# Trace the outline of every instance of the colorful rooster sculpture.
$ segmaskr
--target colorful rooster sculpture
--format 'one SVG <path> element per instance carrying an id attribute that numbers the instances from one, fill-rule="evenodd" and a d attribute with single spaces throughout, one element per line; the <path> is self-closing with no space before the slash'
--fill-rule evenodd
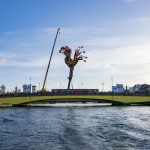
<path id="1" fill-rule="evenodd" d="M 80 52 L 82 51 L 80 51 L 83 46 L 78 47 L 75 51 L 73 60 L 71 57 L 72 51 L 72 49 L 70 47 L 66 46 L 62 46 L 59 51 L 61 53 L 65 55 L 65 59 L 64 60 L 68 67 L 69 67 L 70 71 L 68 79 L 69 79 L 68 85 L 68 89 L 70 89 L 70 83 L 72 79 L 73 75 L 73 71 L 75 66 L 78 62 L 79 60 L 83 60 L 85 62 L 87 61 L 85 60 L 87 57 L 82 55 L 82 53 L 85 53 L 85 51 Z"/>

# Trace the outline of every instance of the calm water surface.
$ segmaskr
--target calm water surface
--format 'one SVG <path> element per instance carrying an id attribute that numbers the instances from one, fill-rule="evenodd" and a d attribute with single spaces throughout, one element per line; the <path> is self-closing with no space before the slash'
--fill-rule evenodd
<path id="1" fill-rule="evenodd" d="M 0 150 L 108 150 L 123 150 L 135 150 L 150 150 L 150 107 L 146 106 L 119 107 L 106 106 L 82 105 L 84 104 L 76 105 L 59 104 L 55 105 L 56 104 L 45 107 L 23 107 L 19 108 L 11 107 L 0 107 Z"/>

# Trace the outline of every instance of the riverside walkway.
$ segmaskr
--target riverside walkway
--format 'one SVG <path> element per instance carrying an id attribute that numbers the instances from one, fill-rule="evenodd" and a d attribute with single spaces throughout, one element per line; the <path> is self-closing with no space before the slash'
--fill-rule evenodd
<path id="1" fill-rule="evenodd" d="M 10 97 L 0 98 L 0 106 L 5 105 L 20 106 L 24 106 L 28 104 L 33 104 L 53 103 L 73 103 L 77 102 L 86 103 L 90 102 L 103 103 L 109 103 L 113 105 L 121 105 L 125 106 L 132 105 L 150 105 L 150 96 L 108 96 L 90 95 L 68 95 L 64 96 L 37 96 L 19 97 Z"/>

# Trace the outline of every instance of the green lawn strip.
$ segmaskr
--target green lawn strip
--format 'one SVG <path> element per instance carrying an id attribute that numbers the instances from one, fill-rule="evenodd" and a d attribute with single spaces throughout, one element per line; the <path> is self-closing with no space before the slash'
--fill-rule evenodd
<path id="1" fill-rule="evenodd" d="M 114 96 L 114 100 L 121 102 L 127 103 L 126 102 L 132 103 L 133 102 L 137 103 L 136 102 L 138 103 L 139 102 L 150 102 L 150 96 Z"/>
<path id="2" fill-rule="evenodd" d="M 26 102 L 41 100 L 48 99 L 51 97 L 49 96 L 33 96 L 29 97 L 14 97 L 4 98 L 0 98 L 0 104 L 15 104 L 28 103 Z"/>
<path id="3" fill-rule="evenodd" d="M 97 99 L 108 100 L 112 100 L 125 103 L 140 102 L 150 102 L 150 95 L 149 97 L 143 96 L 112 96 L 114 97 L 110 96 L 105 96 L 89 95 L 67 95 L 65 96 L 39 96 L 23 97 L 14 97 L 4 98 L 0 98 L 0 104 L 18 104 L 25 103 L 33 101 L 39 101 L 37 100 L 43 101 L 41 100 L 59 99 L 57 100 L 66 99 Z"/>
<path id="4" fill-rule="evenodd" d="M 39 101 L 45 100 L 56 99 L 60 100 L 59 99 L 61 100 L 62 99 L 71 99 L 75 98 L 73 99 L 80 98 L 78 99 L 82 98 L 81 99 L 83 98 L 90 99 L 88 98 L 93 99 L 93 96 L 74 96 L 68 95 L 70 96 L 38 96 L 24 97 L 14 97 L 4 98 L 0 98 L 0 104 L 18 104 L 30 102 L 35 101 L 41 100 Z M 95 98 L 99 99 L 98 97 Z"/>
<path id="5" fill-rule="evenodd" d="M 104 96 L 90 95 L 81 95 L 81 96 L 79 95 L 77 96 L 62 96 L 57 98 L 77 98 L 81 99 L 79 98 L 88 99 L 96 99 L 109 100 L 113 101 L 112 100 L 114 101 L 127 103 L 125 102 L 150 102 L 150 95 L 149 97 L 147 96 L 112 96 L 114 97 L 110 96 Z"/>

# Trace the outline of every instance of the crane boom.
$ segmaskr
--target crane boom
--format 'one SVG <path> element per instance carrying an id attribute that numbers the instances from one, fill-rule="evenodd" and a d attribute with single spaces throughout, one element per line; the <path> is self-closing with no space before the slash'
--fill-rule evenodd
<path id="1" fill-rule="evenodd" d="M 60 28 L 58 28 L 57 31 L 56 35 L 53 46 L 50 57 L 49 61 L 46 72 L 43 84 L 42 91 L 43 93 L 45 90 L 45 86 L 48 73 L 51 61 L 54 49 L 57 38 Z"/>

